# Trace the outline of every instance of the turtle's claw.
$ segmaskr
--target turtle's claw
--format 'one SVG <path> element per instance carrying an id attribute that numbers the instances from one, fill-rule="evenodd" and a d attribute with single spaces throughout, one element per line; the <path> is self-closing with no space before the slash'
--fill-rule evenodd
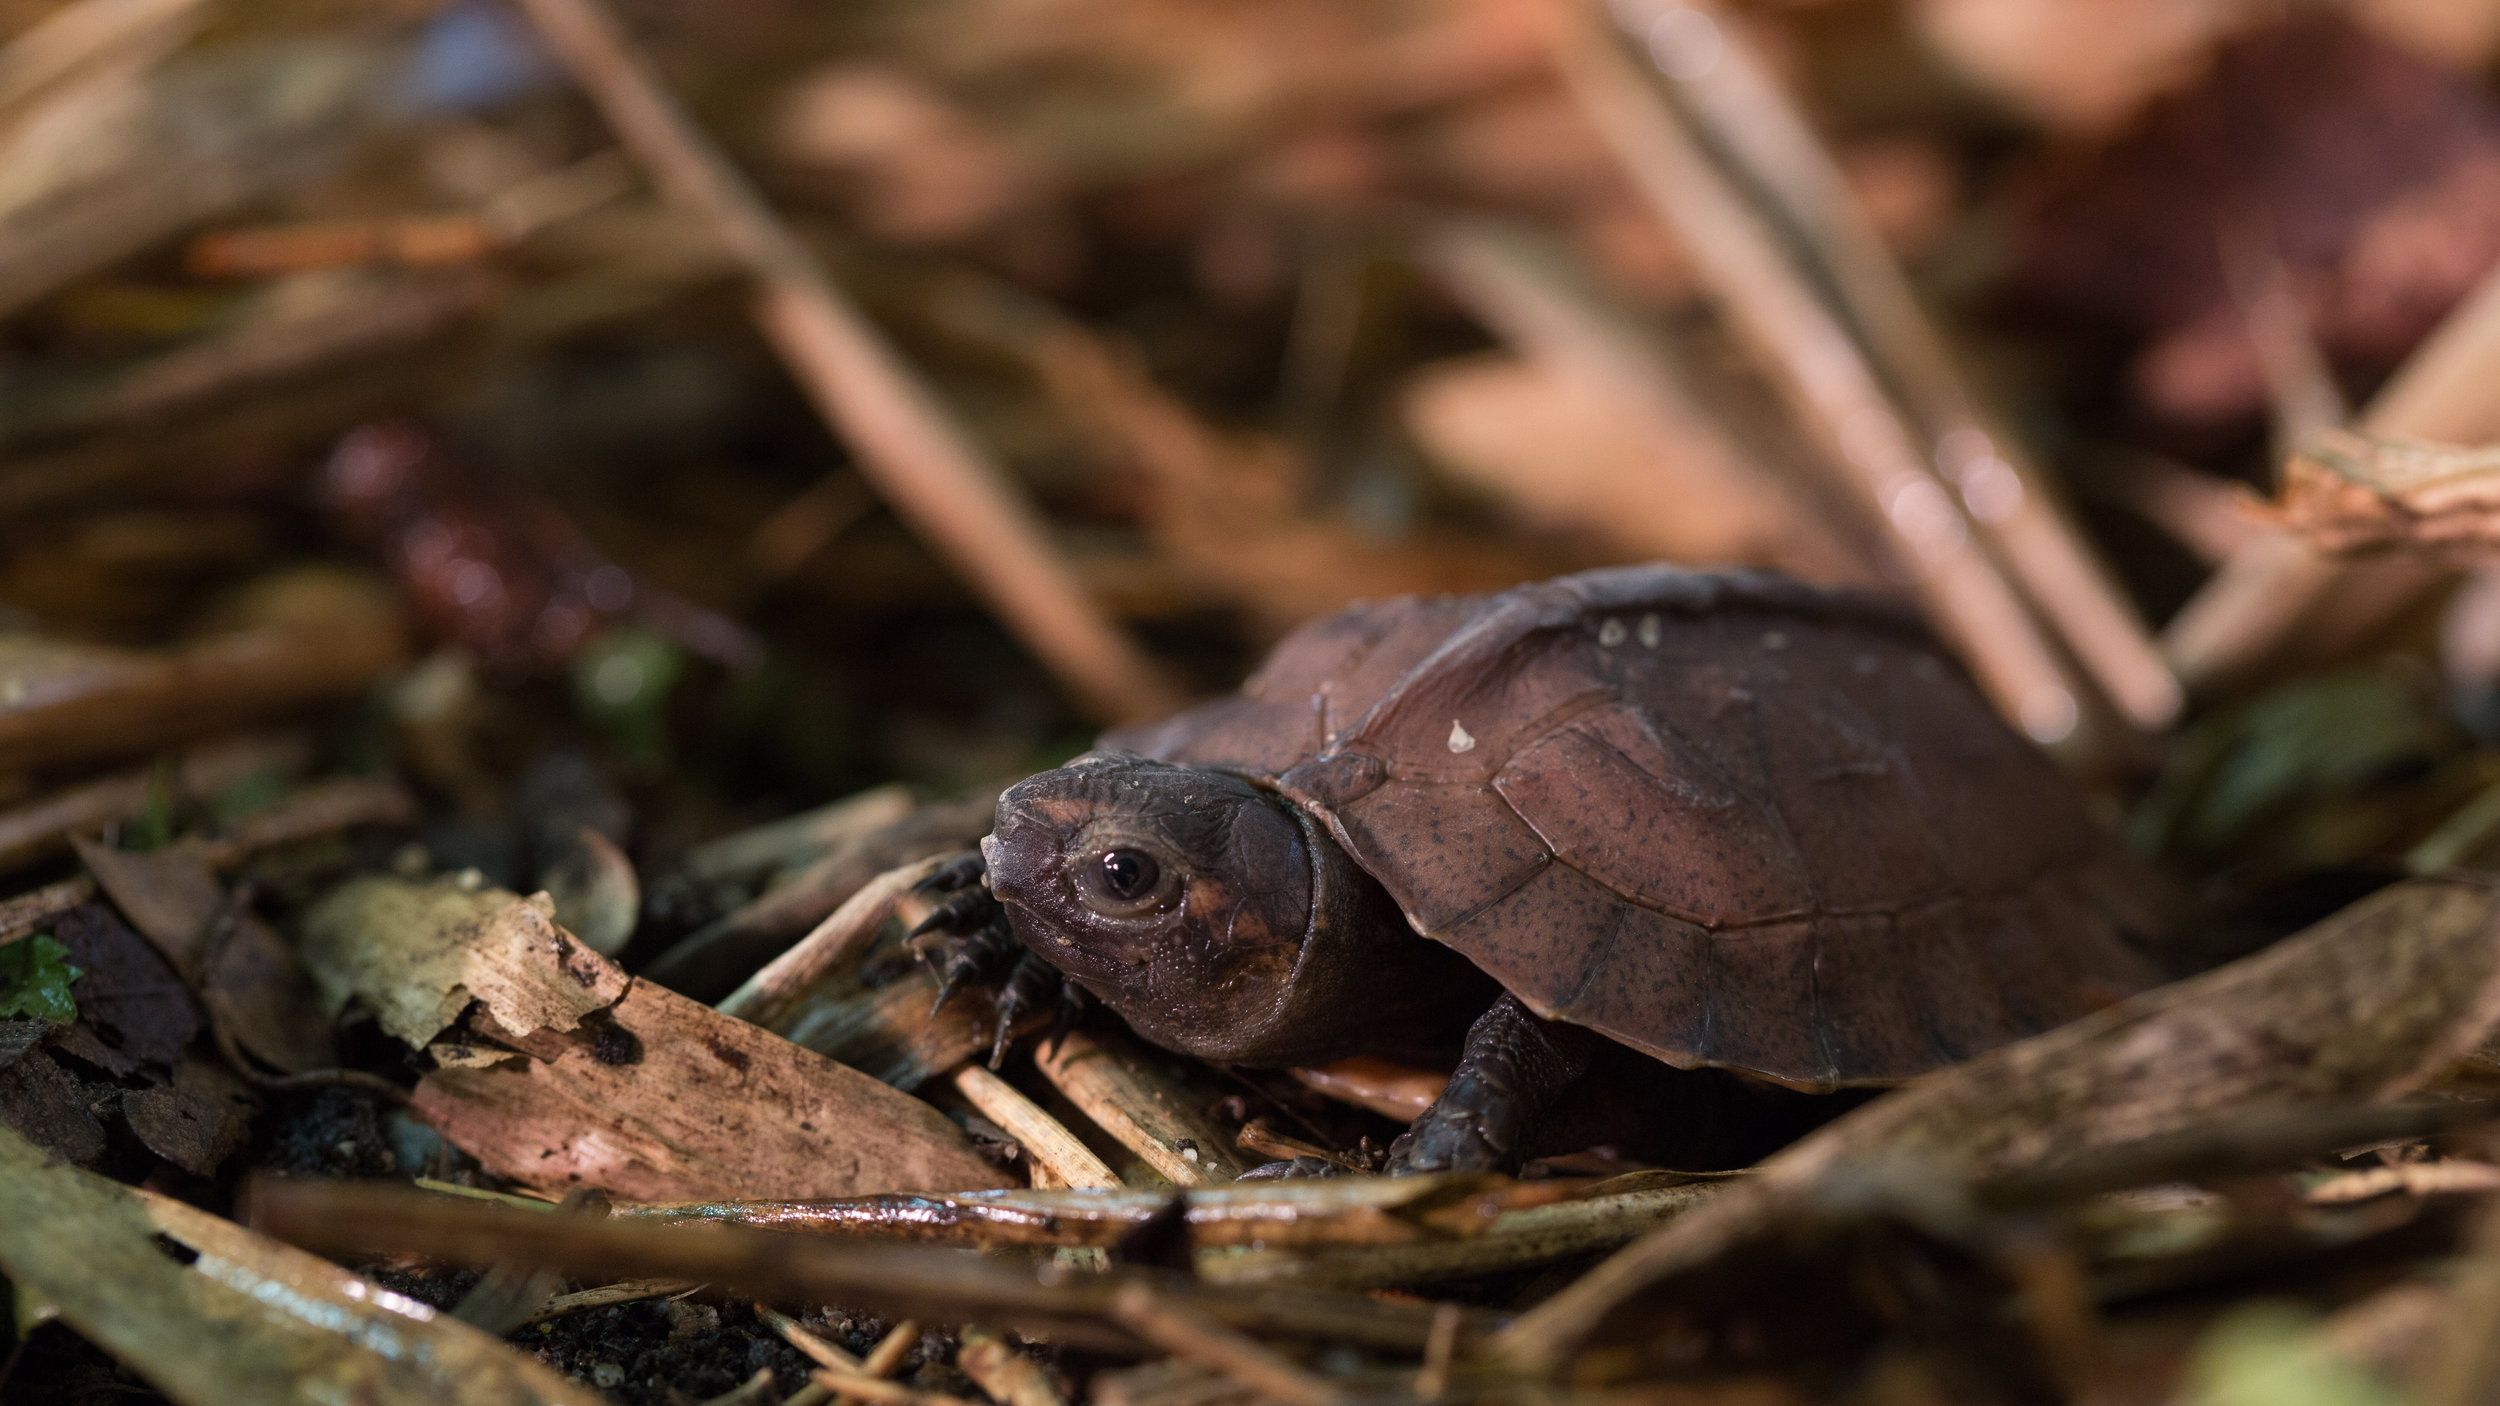
<path id="1" fill-rule="evenodd" d="M 1062 973 L 1057 988 L 1057 998 L 1050 1025 L 1044 1035 L 1044 1043 L 1056 1043 L 1060 1038 L 1074 1030 L 1084 1017 L 1089 1003 L 1085 990 Z"/>
<path id="2" fill-rule="evenodd" d="M 978 850 L 965 852 L 950 859 L 914 885 L 913 892 L 918 894 L 949 893 L 983 886 L 985 882 L 985 860 Z"/>
<path id="3" fill-rule="evenodd" d="M 993 996 L 995 1023 L 988 1065 L 993 1071 L 1002 1067 L 1006 1050 L 1014 1029 L 1028 1009 L 1035 1003 L 1037 985 L 1044 981 L 1049 970 L 1038 958 L 1028 953 L 1018 961 Z"/>
<path id="4" fill-rule="evenodd" d="M 1003 910 L 983 882 L 983 866 L 977 852 L 954 858 L 915 886 L 915 892 L 946 894 L 908 934 L 914 948 L 938 979 L 939 990 L 932 1011 L 940 1010 L 963 985 L 990 985 L 1007 977 L 1025 951 L 1014 935 Z"/>
<path id="5" fill-rule="evenodd" d="M 999 911 L 999 905 L 985 887 L 976 885 L 951 891 L 948 896 L 933 905 L 928 915 L 912 928 L 907 936 L 918 937 L 934 931 L 966 936 L 986 925 Z"/>
<path id="6" fill-rule="evenodd" d="M 916 952 L 938 979 L 933 1015 L 965 986 L 989 988 L 996 1014 L 988 1064 L 993 1070 L 1001 1066 L 1016 1030 L 1044 1010 L 1052 1010 L 1051 1039 L 1072 1026 L 1083 1010 L 1083 994 L 1064 975 L 1018 942 L 1002 908 L 987 888 L 980 855 L 967 854 L 945 864 L 916 886 L 915 892 L 943 895 L 910 934 Z"/>

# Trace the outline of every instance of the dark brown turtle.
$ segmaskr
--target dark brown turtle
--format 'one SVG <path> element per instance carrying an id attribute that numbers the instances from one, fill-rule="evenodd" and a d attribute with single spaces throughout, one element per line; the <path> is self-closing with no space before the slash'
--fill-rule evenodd
<path id="1" fill-rule="evenodd" d="M 1567 1134 L 1573 1089 L 1603 1078 L 1604 1109 L 1666 1120 L 1706 1117 L 1687 1070 L 1720 1069 L 1808 1092 L 1890 1084 L 2077 1016 L 2157 979 L 2137 941 L 2163 922 L 2157 885 L 2094 827 L 2068 778 L 2000 721 L 1928 634 L 1896 608 L 1766 575 L 1632 568 L 1591 572 L 1488 596 L 1396 599 L 1354 606 L 1290 636 L 1240 692 L 1155 726 L 1110 733 L 1096 752 L 1008 789 L 982 848 L 988 891 L 965 887 L 931 923 L 958 936 L 942 960 L 951 983 L 1023 949 L 1105 1003 L 1150 1041 L 1214 1061 L 1284 1066 L 1414 1046 L 1467 1021 L 1452 1082 L 1392 1155 L 1392 1169 L 1507 1167 Z"/>

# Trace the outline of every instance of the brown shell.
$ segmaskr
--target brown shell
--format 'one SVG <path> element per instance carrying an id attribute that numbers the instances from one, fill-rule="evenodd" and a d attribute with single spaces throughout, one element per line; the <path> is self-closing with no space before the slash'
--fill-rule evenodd
<path id="1" fill-rule="evenodd" d="M 1882 604 L 1751 573 L 1703 574 L 1651 567 L 1596 571 L 1490 596 L 1401 599 L 1356 605 L 1290 636 L 1239 693 L 1150 728 L 1112 734 L 1106 746 L 1262 779 L 1319 818 L 1395 899 L 1418 931 L 1459 950 L 1542 1014 L 1588 1026 L 1673 1064 L 1734 1067 L 1806 1087 L 1892 1082 L 2070 1019 L 2154 980 L 2129 938 L 2159 923 L 2151 881 L 2096 831 L 2074 786 L 2036 749 L 2010 732 L 1914 620 Z"/>

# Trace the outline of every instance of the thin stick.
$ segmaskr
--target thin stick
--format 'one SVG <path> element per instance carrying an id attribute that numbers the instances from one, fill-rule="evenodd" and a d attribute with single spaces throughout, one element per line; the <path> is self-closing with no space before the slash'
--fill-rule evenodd
<path id="1" fill-rule="evenodd" d="M 1436 1314 L 1416 1378 L 1416 1396 L 1427 1401 L 1434 1400 L 1446 1393 L 1459 1339 L 1461 1320 L 1453 1305 L 1444 1303 Z"/>
<path id="2" fill-rule="evenodd" d="M 2180 710 L 2181 693 L 2150 633 L 2017 442 L 1990 420 L 1952 353 L 1801 111 L 1727 16 L 1705 3 L 1684 5 L 1717 24 L 1706 63 L 1651 43 L 1656 71 L 1675 97 L 1673 108 L 1716 163 L 1782 237 L 1781 246 L 1795 275 L 1822 287 L 1831 309 L 1914 439 L 1925 469 L 1948 490 L 1975 532 L 1995 546 L 2002 562 L 2059 639 L 2135 725 L 2153 730 L 2168 725 Z M 1743 288 L 1723 285 L 1722 295 L 1739 300 Z"/>
<path id="3" fill-rule="evenodd" d="M 1571 90 L 1634 182 L 1724 299 L 1729 317 L 1797 410 L 1797 418 L 1866 499 L 1940 624 L 1954 637 L 1997 705 L 2037 740 L 2062 741 L 2084 724 L 2089 685 L 2071 671 L 2010 579 L 1973 534 L 1963 501 L 1941 479 L 1932 451 L 1904 416 L 1839 313 L 1803 269 L 1782 252 L 1781 235 L 1595 23 L 1566 16 L 1555 28 L 1556 57 Z"/>
<path id="4" fill-rule="evenodd" d="M 1080 1141 L 1065 1125 L 989 1069 L 972 1063 L 955 1071 L 953 1084 L 977 1110 L 1018 1141 L 1038 1171 L 1046 1172 L 1060 1187 L 1079 1189 L 1111 1189 L 1123 1186 L 1115 1172 Z"/>
<path id="5" fill-rule="evenodd" d="M 1878 579 L 1881 557 L 1854 504 L 1829 501 L 1828 484 L 1792 482 L 1745 450 L 1678 361 L 1642 334 L 1646 330 L 1611 307 L 1602 289 L 1577 287 L 1517 233 L 1479 222 L 1451 222 L 1429 232 L 1420 245 L 1422 257 L 1468 311 L 1530 363 L 1544 366 L 1558 379 L 1594 390 L 1613 416 L 1650 444 L 1652 455 L 1707 506 L 1720 540 L 1751 556 L 1769 552 L 1768 562 L 1809 576 L 1839 580 Z"/>
<path id="6" fill-rule="evenodd" d="M 716 1006 L 723 1014 L 771 1028 L 835 967 L 862 949 L 891 914 L 900 899 L 947 860 L 943 855 L 892 869 L 871 880 L 794 945 L 752 976 Z"/>
<path id="7" fill-rule="evenodd" d="M 885 338 L 834 284 L 819 261 L 672 100 L 599 0 L 521 0 L 554 51 L 668 197 L 703 218 L 756 281 L 757 319 L 829 425 L 851 444 L 862 472 L 896 510 L 967 578 L 1005 622 L 1088 708 L 1107 718 L 1128 719 L 1168 712 L 1181 697 L 1176 686 L 1087 598 L 1074 574 L 1048 544 L 1032 510 L 911 373 Z"/>
<path id="8" fill-rule="evenodd" d="M 899 1399 L 873 1390 L 865 1394 L 855 1389 L 857 1384 L 891 1378 L 923 1334 L 918 1323 L 906 1320 L 894 1326 L 873 1347 L 865 1359 L 856 1358 L 843 1349 L 806 1330 L 797 1320 L 760 1304 L 756 1311 L 786 1340 L 820 1365 L 815 1381 L 826 1388 L 836 1403 Z M 959 1400 L 937 1394 L 913 1392 L 909 1399 L 933 1403 Z"/>
<path id="9" fill-rule="evenodd" d="M 525 1327 L 576 1312 L 625 1303 L 677 1296 L 693 1292 L 702 1286 L 687 1281 L 667 1279 L 643 1279 L 616 1282 L 554 1296 L 541 1305 L 521 1326 Z"/>
<path id="10" fill-rule="evenodd" d="M 1431 1311 L 1406 1303 L 1297 1285 L 1289 1290 L 1202 1283 L 1186 1275 L 1125 1265 L 1088 1275 L 1055 1275 L 1003 1259 L 937 1247 L 877 1244 L 728 1225 L 680 1226 L 559 1216 L 373 1184 L 267 1178 L 248 1192 L 253 1222 L 266 1233 L 338 1253 L 422 1253 L 430 1258 L 471 1263 L 531 1258 L 578 1276 L 694 1279 L 737 1293 L 799 1304 L 837 1303 L 945 1322 L 978 1322 L 1046 1334 L 1073 1346 L 1129 1350 L 1136 1334 L 1107 1321 L 1115 1292 L 1129 1284 L 1145 1284 L 1164 1299 L 1229 1326 L 1405 1353 L 1419 1352 L 1429 1334 Z M 1470 1310 L 1469 1333 L 1485 1333 L 1499 1320 Z"/>
<path id="11" fill-rule="evenodd" d="M 308 738 L 290 734 L 219 739 L 188 749 L 172 765 L 146 765 L 50 792 L 30 801 L 0 810 L 0 866 L 12 866 L 67 849 L 71 834 L 94 833 L 107 825 L 140 817 L 168 793 L 184 799 L 209 797 L 265 771 L 292 777 L 310 763 L 314 751 Z"/>
<path id="12" fill-rule="evenodd" d="M 848 1351 L 809 1331 L 793 1317 L 759 1303 L 755 1309 L 762 1319 L 795 1348 L 821 1366 L 847 1372 L 858 1372 L 863 1368 L 862 1360 Z"/>
<path id="13" fill-rule="evenodd" d="M 1226 1132 L 1191 1106 L 1187 1096 L 1158 1071 L 1085 1033 L 1071 1032 L 1036 1053 L 1036 1064 L 1045 1077 L 1089 1118 L 1176 1185 L 1188 1187 L 1230 1182 L 1244 1169 L 1231 1152 Z"/>
<path id="14" fill-rule="evenodd" d="M 1042 1365 L 1016 1350 L 1004 1339 L 984 1329 L 967 1329 L 962 1335 L 956 1364 L 999 1406 L 1067 1406 L 1066 1400 Z"/>
<path id="15" fill-rule="evenodd" d="M 1328 1382 L 1246 1336 L 1178 1306 L 1158 1302 L 1151 1293 L 1134 1284 L 1123 1289 L 1113 1300 L 1113 1317 L 1141 1337 L 1174 1354 L 1209 1366 L 1267 1398 L 1293 1406 L 1337 1406 L 1344 1396 Z M 1436 1315 L 1433 1332 L 1439 1333 L 1443 1319 Z"/>
<path id="16" fill-rule="evenodd" d="M 980 1406 L 963 1398 L 943 1393 L 926 1391 L 858 1373 L 818 1367 L 812 1374 L 813 1380 L 835 1392 L 837 1400 L 846 1398 L 874 1403 L 891 1403 L 895 1406 Z"/>
<path id="17" fill-rule="evenodd" d="M 119 69 L 134 74 L 181 44 L 204 23 L 202 0 L 80 0 L 57 8 L 16 36 L 0 54 L 0 115 L 15 116 L 41 95 L 88 75 Z"/>

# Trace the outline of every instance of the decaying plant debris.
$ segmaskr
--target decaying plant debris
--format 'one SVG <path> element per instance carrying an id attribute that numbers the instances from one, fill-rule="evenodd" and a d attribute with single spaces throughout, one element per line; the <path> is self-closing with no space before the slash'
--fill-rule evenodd
<path id="1" fill-rule="evenodd" d="M 0 1400 L 757 1403 L 2034 1402 L 2456 1406 L 2500 1390 L 2500 333 L 2500 4 L 2363 0 L 2312 7 L 2073 0 L 1395 0 L 951 0 L 897 7 L 450 0 L 358 7 L 79 0 L 0 6 L 0 1276 Z M 1833 1098 L 1802 1138 L 1740 1169 L 1655 1166 L 1598 1146 L 1499 1175 L 1370 1175 L 1448 1075 L 1427 1062 L 1231 1069 L 1157 1049 L 1100 1010 L 1008 1007 L 978 982 L 939 997 L 926 881 L 983 837 L 1001 788 L 1066 761 L 1100 731 L 1230 687 L 1286 631 L 1359 597 L 1465 591 L 1644 560 L 1761 566 L 1905 599 L 2185 901 L 2168 983 L 1891 1091 Z"/>

